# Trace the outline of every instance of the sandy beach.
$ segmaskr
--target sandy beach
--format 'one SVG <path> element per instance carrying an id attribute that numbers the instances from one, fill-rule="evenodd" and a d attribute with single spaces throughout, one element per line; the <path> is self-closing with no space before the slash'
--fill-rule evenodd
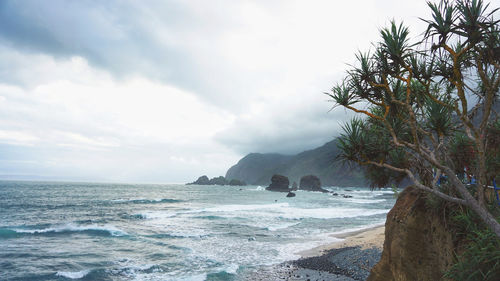
<path id="1" fill-rule="evenodd" d="M 376 248 L 381 249 L 383 248 L 385 227 L 382 225 L 369 228 L 355 231 L 331 234 L 331 236 L 343 240 L 336 242 L 319 246 L 308 250 L 296 253 L 305 258 L 322 255 L 326 251 L 334 249 L 349 247 L 360 247 L 361 249 Z"/>
<path id="2" fill-rule="evenodd" d="M 272 267 L 260 268 L 252 273 L 246 280 L 277 280 L 300 281 L 326 280 L 331 281 L 359 281 L 367 278 L 372 267 L 379 261 L 383 247 L 385 226 L 381 225 L 366 229 L 348 232 L 336 233 L 330 235 L 341 240 L 337 242 L 323 245 L 315 248 L 297 253 L 302 257 L 298 260 L 286 262 Z"/>

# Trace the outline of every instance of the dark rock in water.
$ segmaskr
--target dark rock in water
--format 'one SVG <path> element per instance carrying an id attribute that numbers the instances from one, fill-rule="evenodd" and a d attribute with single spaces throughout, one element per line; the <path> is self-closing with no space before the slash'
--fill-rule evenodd
<path id="1" fill-rule="evenodd" d="M 336 193 L 332 193 L 333 196 L 338 196 L 340 194 Z"/>
<path id="2" fill-rule="evenodd" d="M 286 177 L 282 175 L 280 175 L 274 174 L 271 179 L 271 183 L 266 189 L 266 190 L 271 191 L 284 192 L 288 192 L 290 191 L 289 186 L 289 179 Z"/>
<path id="3" fill-rule="evenodd" d="M 292 191 L 294 191 L 298 190 L 298 186 L 296 182 L 294 181 L 292 185 Z"/>
<path id="4" fill-rule="evenodd" d="M 343 195 L 343 198 L 351 198 L 354 196 L 348 195 Z"/>
<path id="5" fill-rule="evenodd" d="M 300 180 L 300 190 L 312 191 L 329 192 L 321 187 L 321 183 L 320 180 L 317 176 L 311 175 L 306 175 L 308 176 L 303 176 Z"/>
<path id="6" fill-rule="evenodd" d="M 210 185 L 210 181 L 208 177 L 206 175 L 204 175 L 200 177 L 195 181 L 196 182 L 188 183 L 188 185 Z"/>
<path id="7" fill-rule="evenodd" d="M 232 179 L 229 181 L 229 185 L 232 186 L 246 186 L 246 183 L 243 181 L 241 181 L 236 179 Z"/>
<path id="8" fill-rule="evenodd" d="M 288 197 L 294 197 L 297 195 L 295 193 L 291 192 L 290 192 L 285 196 Z"/>

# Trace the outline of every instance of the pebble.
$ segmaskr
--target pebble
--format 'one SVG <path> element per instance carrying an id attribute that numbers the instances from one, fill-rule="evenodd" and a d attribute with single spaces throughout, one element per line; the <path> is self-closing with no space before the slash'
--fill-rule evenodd
<path id="1" fill-rule="evenodd" d="M 372 267 L 380 260 L 381 254 L 381 250 L 376 248 L 366 249 L 362 249 L 359 247 L 345 247 L 347 248 L 334 249 L 327 251 L 323 255 L 286 262 L 275 266 L 262 267 L 250 272 L 243 277 L 242 280 L 277 280 L 300 281 L 312 280 L 347 281 L 357 281 L 366 280 Z"/>

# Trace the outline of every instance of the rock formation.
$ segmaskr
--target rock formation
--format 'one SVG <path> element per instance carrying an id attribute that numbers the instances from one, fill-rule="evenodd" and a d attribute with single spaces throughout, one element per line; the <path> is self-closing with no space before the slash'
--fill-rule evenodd
<path id="1" fill-rule="evenodd" d="M 241 186 L 245 186 L 246 184 L 245 182 L 235 179 L 231 179 L 230 181 L 226 180 L 226 178 L 222 176 L 216 177 L 209 179 L 206 175 L 202 175 L 204 176 L 199 177 L 196 181 L 191 183 L 187 183 L 187 185 L 222 185 Z"/>
<path id="2" fill-rule="evenodd" d="M 385 241 L 381 260 L 373 268 L 367 281 L 384 281 L 388 280 L 401 281 L 427 281 L 442 280 L 442 275 L 453 262 L 453 257 L 456 245 L 452 235 L 453 230 L 449 229 L 449 225 L 443 221 L 443 213 L 426 206 L 425 194 L 414 188 L 408 186 L 400 195 L 395 205 L 388 214 L 385 226 Z"/>
<path id="3" fill-rule="evenodd" d="M 290 191 L 289 186 L 289 179 L 286 177 L 282 175 L 274 174 L 271 179 L 271 183 L 266 189 L 266 190 L 271 191 L 284 192 L 288 192 Z"/>
<path id="4" fill-rule="evenodd" d="M 290 192 L 285 196 L 288 197 L 294 197 L 297 195 L 295 193 L 291 192 Z"/>
<path id="5" fill-rule="evenodd" d="M 201 176 L 195 181 L 191 183 L 188 183 L 188 185 L 209 185 L 210 183 L 210 182 L 209 178 L 205 175 L 204 175 L 202 176 Z"/>
<path id="6" fill-rule="evenodd" d="M 218 176 L 220 177 L 215 177 L 211 179 L 210 178 L 209 185 L 226 185 L 227 183 L 226 179 L 222 176 Z"/>
<path id="7" fill-rule="evenodd" d="M 312 191 L 329 192 L 321 187 L 321 184 L 320 180 L 317 176 L 311 175 L 306 175 L 308 176 L 304 176 L 300 179 L 299 188 L 301 190 Z"/>

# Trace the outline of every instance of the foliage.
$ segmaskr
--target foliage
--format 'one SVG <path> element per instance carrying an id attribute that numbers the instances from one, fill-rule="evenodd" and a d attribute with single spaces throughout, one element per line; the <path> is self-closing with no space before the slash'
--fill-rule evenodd
<path id="1" fill-rule="evenodd" d="M 397 186 L 393 184 L 391 187 L 391 188 L 393 192 L 393 196 L 396 200 L 399 196 L 399 192 Z"/>
<path id="2" fill-rule="evenodd" d="M 465 236 L 468 241 L 464 251 L 460 256 L 457 256 L 457 262 L 445 273 L 444 277 L 454 280 L 473 281 L 477 280 L 492 281 L 497 280 L 500 275 L 500 241 L 491 230 L 479 222 L 479 218 L 473 212 L 460 210 L 452 216 L 452 220 L 457 228 L 458 235 Z M 496 219 L 500 221 L 500 217 Z"/>
<path id="3" fill-rule="evenodd" d="M 341 152 L 340 159 L 365 165 L 364 171 L 373 188 L 397 184 L 407 177 L 418 188 L 426 191 L 446 201 L 469 207 L 500 237 L 500 225 L 485 207 L 484 191 L 500 171 L 500 127 L 495 102 L 499 105 L 500 71 L 500 36 L 499 21 L 494 18 L 498 8 L 492 8 L 481 0 L 441 0 L 438 4 L 428 3 L 432 18 L 424 21 L 429 25 L 422 38 L 413 42 L 408 28 L 401 23 L 391 22 L 389 27 L 380 30 L 380 42 L 374 44 L 374 52 L 360 52 L 356 56 L 358 62 L 348 71 L 344 80 L 332 88 L 332 92 L 326 94 L 337 104 L 360 114 L 365 118 L 357 117 L 346 123 L 338 142 Z M 473 176 L 477 183 L 471 193 L 466 184 Z M 440 184 L 445 178 L 449 188 L 441 189 Z"/>

